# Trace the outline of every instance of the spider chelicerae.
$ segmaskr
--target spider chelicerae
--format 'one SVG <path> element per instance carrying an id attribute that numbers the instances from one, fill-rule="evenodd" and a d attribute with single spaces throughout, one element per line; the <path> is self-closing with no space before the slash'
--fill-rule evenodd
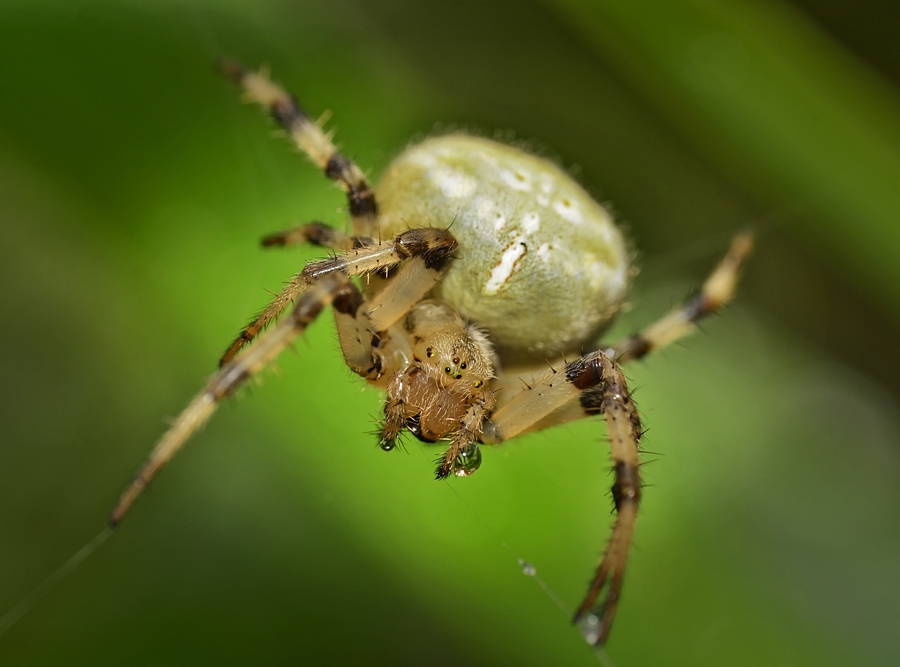
<path id="1" fill-rule="evenodd" d="M 271 362 L 331 304 L 341 349 L 349 369 L 386 393 L 378 445 L 391 451 L 405 429 L 426 443 L 444 443 L 446 449 L 437 461 L 435 478 L 475 473 L 481 462 L 479 445 L 495 445 L 527 433 L 588 416 L 604 415 L 615 476 L 612 493 L 616 516 L 608 544 L 574 619 L 590 644 L 601 645 L 608 636 L 616 610 L 642 489 L 638 461 L 642 424 L 620 366 L 692 332 L 697 321 L 720 309 L 732 297 L 739 271 L 753 244 L 749 234 L 739 234 L 697 295 L 640 333 L 610 344 L 596 343 L 622 306 L 632 273 L 629 248 L 611 215 L 556 165 L 514 147 L 461 133 L 434 137 L 406 149 L 391 163 L 376 189 L 291 96 L 267 78 L 232 61 L 221 61 L 219 70 L 243 88 L 246 99 L 263 105 L 318 167 L 345 190 L 354 233 L 349 235 L 315 222 L 264 238 L 265 247 L 312 243 L 332 250 L 332 257 L 308 263 L 240 334 L 221 358 L 220 368 L 164 434 L 110 515 L 110 525 L 118 525 L 142 490 L 224 400 Z M 290 312 L 262 336 L 263 329 L 291 305 Z"/>

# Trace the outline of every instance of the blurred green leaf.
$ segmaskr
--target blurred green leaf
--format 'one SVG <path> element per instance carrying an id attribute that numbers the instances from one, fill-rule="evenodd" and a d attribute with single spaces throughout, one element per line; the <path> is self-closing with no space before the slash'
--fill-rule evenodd
<path id="1" fill-rule="evenodd" d="M 797 215 L 796 222 L 807 222 L 803 232 L 824 246 L 877 297 L 890 300 L 894 318 L 900 311 L 900 127 L 900 98 L 896 89 L 818 29 L 805 15 L 783 2 L 661 2 L 650 5 L 616 0 L 587 3 L 576 0 L 546 0 L 601 56 L 609 61 L 703 152 L 725 169 L 774 202 L 817 212 L 815 219 Z"/>

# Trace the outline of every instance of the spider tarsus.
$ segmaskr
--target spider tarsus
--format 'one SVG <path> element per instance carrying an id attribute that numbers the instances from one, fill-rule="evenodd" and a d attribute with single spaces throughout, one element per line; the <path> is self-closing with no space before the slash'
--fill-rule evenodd
<path id="1" fill-rule="evenodd" d="M 261 239 L 261 247 L 283 247 L 288 244 L 286 239 L 288 232 L 279 232 L 266 236 Z"/>
<path id="2" fill-rule="evenodd" d="M 637 359 L 644 357 L 653 349 L 652 343 L 639 334 L 634 334 L 627 339 L 626 346 L 619 354 L 620 357 L 627 353 L 628 355 Z"/>
<path id="3" fill-rule="evenodd" d="M 447 478 L 452 471 L 452 467 L 453 459 L 449 457 L 449 448 L 443 455 L 435 459 L 436 468 L 435 471 L 435 480 L 443 480 Z"/>
<path id="4" fill-rule="evenodd" d="M 344 241 L 342 234 L 330 226 L 320 221 L 314 221 L 286 230 L 279 231 L 263 237 L 261 243 L 263 247 L 282 247 L 304 243 L 310 243 L 317 246 L 333 249 L 337 246 L 343 247 Z M 370 240 L 354 236 L 348 239 L 354 249 L 372 245 Z"/>
<path id="5" fill-rule="evenodd" d="M 107 521 L 109 527 L 115 529 L 121 522 L 129 510 L 133 502 L 147 486 L 147 482 L 142 475 L 137 475 L 121 495 L 116 505 L 110 514 Z"/>
<path id="6" fill-rule="evenodd" d="M 606 604 L 604 603 L 595 608 L 590 608 L 586 610 L 577 612 L 573 617 L 572 622 L 580 628 L 584 637 L 591 646 L 598 647 L 603 646 L 609 634 L 611 627 L 611 619 L 607 618 Z"/>
<path id="7" fill-rule="evenodd" d="M 232 360 L 243 347 L 254 338 L 245 330 L 234 340 L 220 359 L 219 362 L 219 368 L 223 367 Z"/>
<path id="8" fill-rule="evenodd" d="M 216 71 L 235 83 L 240 84 L 244 77 L 250 71 L 238 61 L 225 57 L 218 57 L 214 64 Z"/>

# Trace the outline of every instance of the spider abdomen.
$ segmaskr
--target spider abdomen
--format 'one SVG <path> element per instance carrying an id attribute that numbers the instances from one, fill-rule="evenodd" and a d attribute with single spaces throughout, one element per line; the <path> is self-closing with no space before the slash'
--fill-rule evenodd
<path id="1" fill-rule="evenodd" d="M 631 270 L 625 241 L 610 214 L 557 165 L 518 149 L 482 138 L 456 134 L 426 140 L 407 149 L 390 164 L 377 189 L 382 233 L 386 236 L 400 233 L 411 227 L 448 227 L 459 243 L 456 257 L 433 295 L 451 305 L 467 319 L 487 329 L 502 358 L 544 358 L 575 351 L 597 337 L 617 311 L 625 295 Z"/>

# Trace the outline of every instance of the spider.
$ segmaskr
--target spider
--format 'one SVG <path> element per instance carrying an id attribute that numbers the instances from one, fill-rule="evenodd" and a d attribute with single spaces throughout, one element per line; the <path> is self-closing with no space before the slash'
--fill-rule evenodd
<path id="1" fill-rule="evenodd" d="M 346 192 L 353 231 L 352 236 L 315 222 L 265 237 L 264 247 L 311 243 L 332 250 L 331 257 L 308 263 L 240 334 L 221 358 L 219 369 L 163 435 L 110 514 L 110 526 L 118 525 L 143 489 L 227 397 L 267 366 L 330 305 L 333 311 L 341 350 L 350 369 L 386 394 L 379 438 L 381 450 L 393 450 L 405 429 L 425 443 L 444 443 L 446 448 L 436 462 L 435 478 L 472 475 L 481 465 L 480 445 L 495 445 L 524 434 L 583 417 L 601 415 L 605 418 L 614 472 L 612 495 L 616 515 L 605 551 L 574 618 L 588 642 L 596 646 L 606 641 L 615 615 L 642 490 L 638 458 L 643 426 L 620 366 L 690 333 L 701 319 L 719 310 L 732 297 L 741 267 L 753 246 L 750 234 L 738 234 L 723 260 L 693 297 L 642 332 L 610 344 L 595 343 L 621 308 L 633 273 L 629 248 L 610 214 L 556 165 L 514 147 L 461 133 L 433 137 L 406 149 L 391 164 L 375 190 L 359 168 L 336 148 L 329 137 L 289 94 L 267 77 L 224 59 L 219 71 L 243 88 L 244 97 L 263 106 L 322 171 Z M 290 312 L 262 336 L 262 330 L 291 305 Z"/>

